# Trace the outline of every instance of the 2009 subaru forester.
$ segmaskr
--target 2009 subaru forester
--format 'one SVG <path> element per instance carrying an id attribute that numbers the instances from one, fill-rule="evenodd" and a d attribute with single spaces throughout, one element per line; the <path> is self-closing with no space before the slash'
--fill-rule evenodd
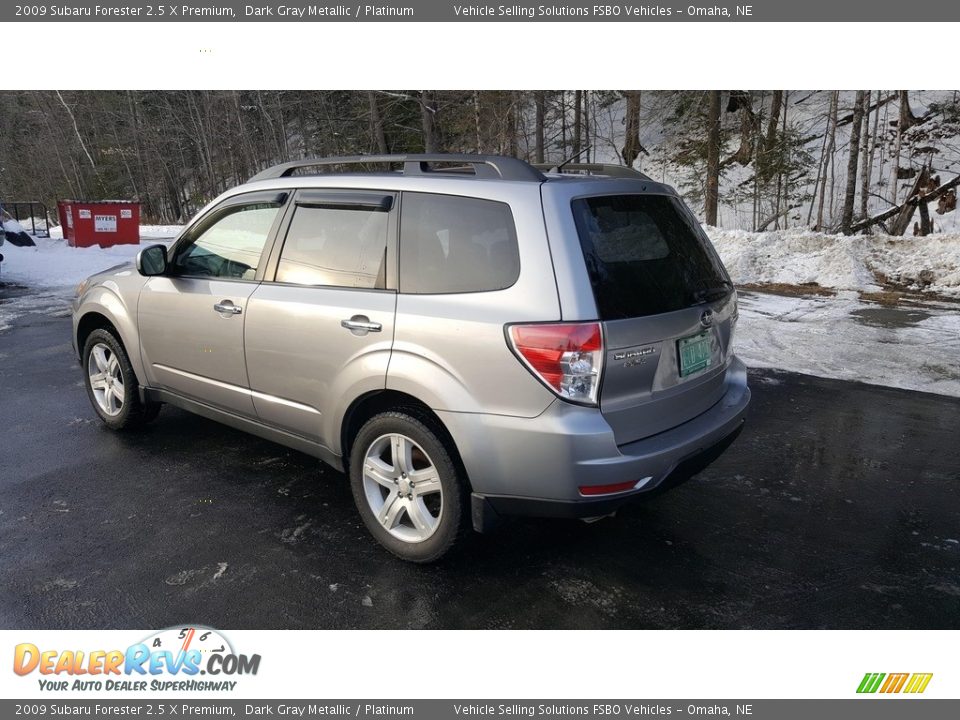
<path id="1" fill-rule="evenodd" d="M 110 269 L 81 284 L 74 308 L 74 337 L 94 409 L 111 429 L 131 428 L 155 417 L 162 402 L 175 405 L 313 455 L 347 472 L 362 520 L 380 543 L 403 559 L 427 563 L 445 554 L 465 528 L 488 529 L 502 514 L 601 517 L 635 496 L 689 477 L 717 457 L 739 432 L 750 397 L 744 365 L 730 351 L 738 311 L 735 289 L 701 228 L 674 190 L 626 168 L 593 164 L 541 169 L 505 156 L 410 155 L 303 160 L 273 167 L 219 197 L 197 216 L 169 248 L 157 244 L 141 250 L 135 266 Z M 330 169 L 373 166 L 380 171 L 345 173 Z"/>

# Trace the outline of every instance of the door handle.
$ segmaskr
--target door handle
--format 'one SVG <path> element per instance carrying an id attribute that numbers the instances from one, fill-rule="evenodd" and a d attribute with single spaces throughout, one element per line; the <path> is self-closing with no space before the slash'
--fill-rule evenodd
<path id="1" fill-rule="evenodd" d="M 368 317 L 364 315 L 355 315 L 349 319 L 345 319 L 341 321 L 341 327 L 349 330 L 355 334 L 360 335 L 370 332 L 381 332 L 382 328 L 381 323 L 374 322 L 370 321 Z"/>
<path id="2" fill-rule="evenodd" d="M 242 313 L 242 308 L 233 304 L 231 300 L 224 300 L 213 306 L 214 310 L 221 313 L 237 315 Z"/>

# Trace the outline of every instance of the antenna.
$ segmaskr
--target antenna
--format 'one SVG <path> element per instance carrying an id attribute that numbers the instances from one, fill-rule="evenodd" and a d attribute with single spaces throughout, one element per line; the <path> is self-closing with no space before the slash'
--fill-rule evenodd
<path id="1" fill-rule="evenodd" d="M 583 154 L 588 152 L 592 147 L 588 145 L 579 152 L 563 161 L 563 162 L 553 168 L 552 168 L 551 172 L 562 172 L 562 168 L 568 164 L 579 158 Z"/>

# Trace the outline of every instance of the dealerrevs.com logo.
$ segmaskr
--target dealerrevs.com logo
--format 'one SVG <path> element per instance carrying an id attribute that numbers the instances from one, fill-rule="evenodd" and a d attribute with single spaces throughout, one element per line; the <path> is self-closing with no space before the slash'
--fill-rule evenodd
<path id="1" fill-rule="evenodd" d="M 19 643 L 14 650 L 14 672 L 22 678 L 36 674 L 40 689 L 44 691 L 233 691 L 237 685 L 236 676 L 257 675 L 261 660 L 260 654 L 239 654 L 221 633 L 209 627 L 194 626 L 171 628 L 156 633 L 121 650 L 46 649 L 31 643 Z"/>
<path id="2" fill-rule="evenodd" d="M 924 692 L 933 677 L 932 673 L 868 673 L 864 675 L 856 691 L 859 694 L 897 694 L 901 693 L 910 694 L 920 694 Z"/>

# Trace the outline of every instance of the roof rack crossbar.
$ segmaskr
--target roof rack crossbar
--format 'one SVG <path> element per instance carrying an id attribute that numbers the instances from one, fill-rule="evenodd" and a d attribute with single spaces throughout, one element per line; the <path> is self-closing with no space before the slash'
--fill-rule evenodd
<path id="1" fill-rule="evenodd" d="M 572 163 L 564 164 L 562 168 L 555 164 L 543 163 L 537 163 L 532 166 L 539 170 L 547 172 L 578 172 L 605 175 L 612 177 L 636 179 L 651 180 L 649 176 L 630 167 L 622 165 L 599 163 Z"/>
<path id="2" fill-rule="evenodd" d="M 522 160 L 510 157 L 495 155 L 429 153 L 425 154 L 367 155 L 303 159 L 280 164 L 267 168 L 251 178 L 248 182 L 289 177 L 301 168 L 340 166 L 364 164 L 402 164 L 403 175 L 425 175 L 464 170 L 463 165 L 472 168 L 477 178 L 497 178 L 505 180 L 543 182 L 545 178 L 541 172 Z M 459 164 L 461 168 L 431 168 L 430 163 Z"/>

